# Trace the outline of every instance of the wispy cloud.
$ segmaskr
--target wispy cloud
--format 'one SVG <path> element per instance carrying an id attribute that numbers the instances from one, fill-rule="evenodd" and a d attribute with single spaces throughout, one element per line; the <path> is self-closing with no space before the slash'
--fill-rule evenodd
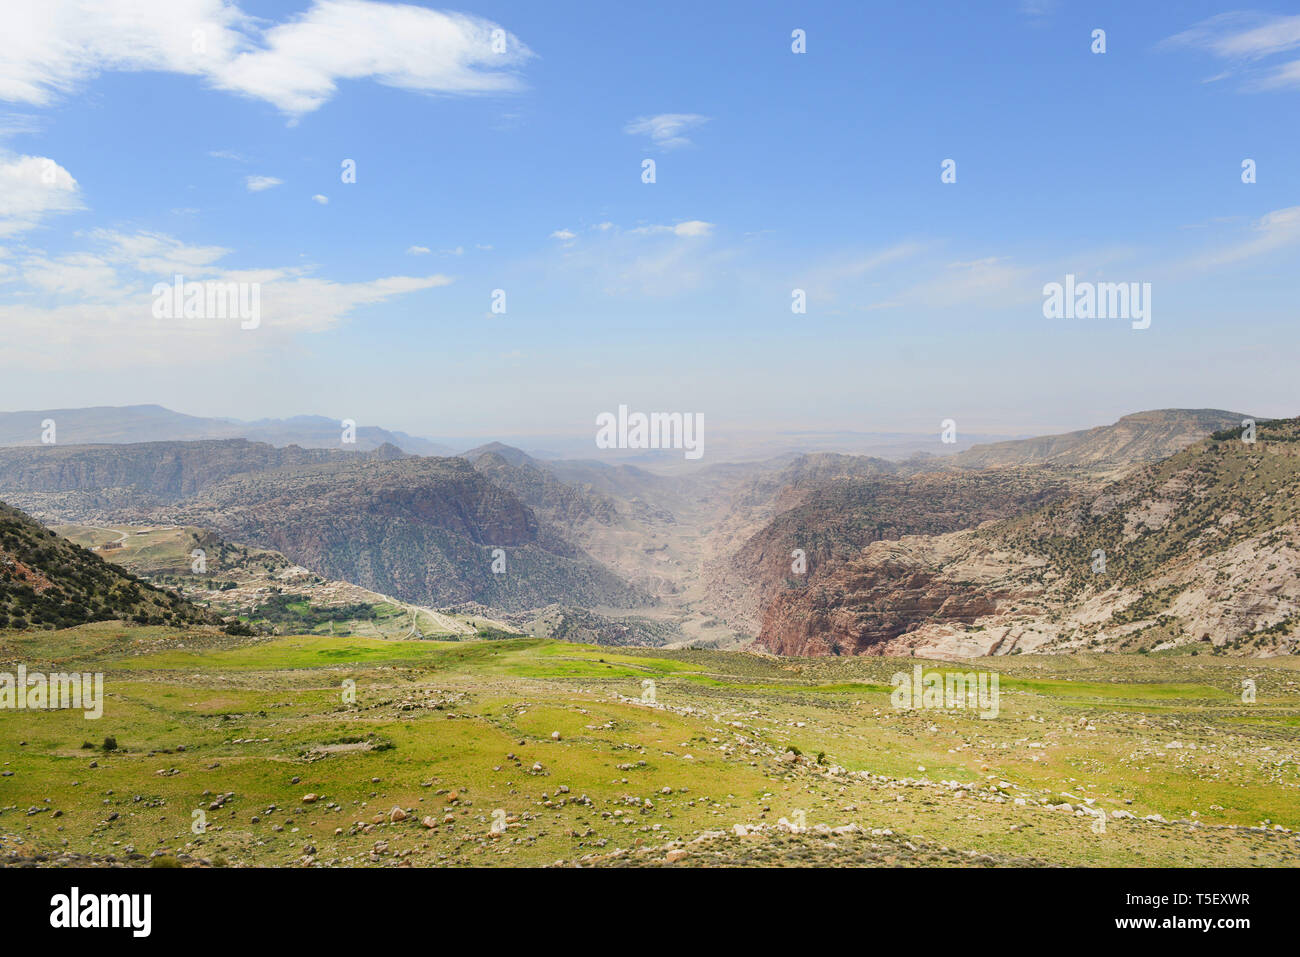
<path id="1" fill-rule="evenodd" d="M 1262 65 L 1260 61 L 1300 48 L 1300 15 L 1284 16 L 1245 12 L 1232 12 L 1211 17 L 1162 42 L 1161 48 L 1181 47 L 1199 49 L 1229 63 L 1228 68 L 1209 79 L 1213 81 L 1241 74 L 1246 81 L 1246 88 L 1256 90 L 1300 88 L 1300 60 Z"/>
<path id="2" fill-rule="evenodd" d="M 597 287 L 609 296 L 639 295 L 660 298 L 694 290 L 723 279 L 735 252 L 718 246 L 713 240 L 714 224 L 699 220 L 687 220 L 674 224 L 646 224 L 626 229 L 608 221 L 593 225 L 582 231 L 582 242 L 577 242 L 578 234 L 568 229 L 558 230 L 552 236 L 561 242 L 553 255 L 560 257 L 560 263 L 548 262 L 547 269 L 560 269 L 582 278 L 584 285 Z"/>
<path id="3" fill-rule="evenodd" d="M 259 192 L 282 184 L 282 180 L 276 177 L 257 175 L 251 175 L 246 177 L 245 183 L 248 190 L 252 192 Z"/>
<path id="4" fill-rule="evenodd" d="M 1183 266 L 1186 270 L 1196 271 L 1244 262 L 1280 249 L 1300 243 L 1300 205 L 1269 212 L 1251 224 L 1246 235 L 1214 251 L 1194 258 Z"/>
<path id="5" fill-rule="evenodd" d="M 1059 6 L 1059 0 L 1021 0 L 1019 7 L 1021 13 L 1033 17 L 1042 17 L 1055 13 Z"/>
<path id="6" fill-rule="evenodd" d="M 662 114 L 651 117 L 640 117 L 628 123 L 623 130 L 630 135 L 648 135 L 652 144 L 659 149 L 668 150 L 690 145 L 691 141 L 684 133 L 707 123 L 710 118 L 697 114 Z"/>
<path id="7" fill-rule="evenodd" d="M 0 137 L 14 135 L 38 133 L 42 131 L 42 125 L 38 117 L 28 114 L 9 113 L 0 116 Z"/>

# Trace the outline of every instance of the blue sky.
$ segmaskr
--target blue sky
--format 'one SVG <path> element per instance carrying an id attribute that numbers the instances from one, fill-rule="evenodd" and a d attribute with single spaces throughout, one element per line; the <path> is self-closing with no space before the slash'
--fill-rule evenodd
<path id="1" fill-rule="evenodd" d="M 1263 415 L 1293 415 L 1300 241 L 1300 15 L 1283 4 L 1233 13 L 1217 4 L 939 3 L 928 4 L 491 2 L 453 9 L 405 4 L 140 0 L 131 28 L 52 0 L 47 21 L 16 24 L 0 48 L 0 409 L 157 402 L 189 413 L 257 418 L 315 412 L 432 436 L 581 434 L 616 406 L 703 413 L 713 429 L 795 428 L 930 432 L 951 416 L 963 431 L 1014 434 L 1082 428 L 1152 407 L 1219 407 Z M 260 282 L 264 315 L 255 331 L 226 320 L 157 320 L 150 289 L 179 271 L 189 278 Z M 1070 273 L 1084 280 L 1152 283 L 1152 322 L 1044 319 L 1042 286 Z M 807 314 L 790 312 L 792 289 L 807 291 Z M 489 311 L 493 289 L 506 291 L 506 314 Z M 940 163 L 956 160 L 957 182 L 940 182 Z M 807 53 L 791 52 L 793 29 L 806 30 Z M 340 182 L 341 162 L 356 160 L 356 183 Z M 1257 183 L 1240 181 L 1245 158 L 1257 162 Z M 492 30 L 506 30 L 506 53 L 491 50 Z M 1106 30 L 1106 53 L 1090 51 L 1096 28 Z M 641 182 L 645 158 L 656 161 L 656 183 Z"/>

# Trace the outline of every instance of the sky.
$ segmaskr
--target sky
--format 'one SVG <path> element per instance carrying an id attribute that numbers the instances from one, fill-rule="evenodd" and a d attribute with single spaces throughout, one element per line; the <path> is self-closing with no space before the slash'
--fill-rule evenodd
<path id="1" fill-rule="evenodd" d="M 0 43 L 0 410 L 157 403 L 191 414 L 253 419 L 318 413 L 423 435 L 582 435 L 617 407 L 702 414 L 712 430 L 841 430 L 930 433 L 951 417 L 963 433 L 1032 434 L 1090 427 L 1145 408 L 1212 407 L 1263 416 L 1294 416 L 1300 271 L 1300 10 L 1280 3 L 1236 11 L 1211 2 L 1081 3 L 1028 0 L 983 3 L 595 2 L 500 0 L 449 9 L 424 3 L 45 0 L 9 11 Z M 1044 284 L 1080 281 L 1150 284 L 1150 327 L 1119 318 L 1045 318 Z M 258 290 L 259 318 L 159 316 L 157 287 L 183 280 L 237 282 Z"/>

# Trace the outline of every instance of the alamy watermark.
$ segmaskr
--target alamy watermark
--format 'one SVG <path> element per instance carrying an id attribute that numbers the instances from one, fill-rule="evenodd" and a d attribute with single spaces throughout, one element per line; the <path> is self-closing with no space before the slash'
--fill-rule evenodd
<path id="1" fill-rule="evenodd" d="M 594 441 L 599 449 L 685 449 L 685 459 L 693 460 L 702 458 L 704 421 L 703 413 L 629 413 L 627 405 L 619 405 L 617 414 L 602 411 L 596 418 L 597 433 Z"/>
<path id="2" fill-rule="evenodd" d="M 160 282 L 152 287 L 154 319 L 239 319 L 244 330 L 259 328 L 261 320 L 260 297 L 260 282 L 186 281 L 182 275 L 176 273 L 172 283 Z"/>
<path id="3" fill-rule="evenodd" d="M 135 938 L 149 937 L 151 930 L 151 893 L 114 894 L 82 894 L 77 886 L 73 886 L 68 894 L 57 894 L 51 897 L 50 927 L 58 929 L 96 928 L 129 928 Z"/>
<path id="4" fill-rule="evenodd" d="M 979 717 L 983 719 L 997 718 L 1000 709 L 999 672 L 972 672 L 968 673 L 933 671 L 925 672 L 920 664 L 914 666 L 912 674 L 897 672 L 891 677 L 891 685 L 895 688 L 890 697 L 893 707 L 900 710 L 921 709 L 971 709 L 979 711 Z"/>
<path id="5" fill-rule="evenodd" d="M 1151 283 L 1076 282 L 1074 274 L 1066 274 L 1065 283 L 1050 282 L 1044 285 L 1043 317 L 1050 319 L 1129 319 L 1133 329 L 1147 329 L 1151 322 Z"/>
<path id="6" fill-rule="evenodd" d="M 16 674 L 5 672 L 0 674 L 0 708 L 28 710 L 46 710 L 79 709 L 84 711 L 84 717 L 89 720 L 99 719 L 103 713 L 103 674 L 61 673 L 46 675 L 40 672 L 28 672 L 24 665 L 19 665 Z"/>

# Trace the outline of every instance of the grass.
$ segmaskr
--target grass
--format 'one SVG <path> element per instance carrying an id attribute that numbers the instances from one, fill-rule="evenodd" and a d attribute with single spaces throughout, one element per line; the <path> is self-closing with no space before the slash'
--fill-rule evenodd
<path id="1" fill-rule="evenodd" d="M 174 629 L 101 623 L 68 630 L 0 637 L 1 672 L 16 664 L 105 673 L 104 718 L 91 722 L 78 711 L 0 711 L 0 860 L 146 863 L 150 854 L 235 865 L 425 866 L 659 863 L 673 846 L 690 851 L 683 864 L 798 864 L 1295 865 L 1300 859 L 1297 837 L 1271 827 L 1300 828 L 1299 670 L 1293 661 L 1093 655 L 998 658 L 935 669 L 1000 672 L 1001 708 L 993 721 L 959 710 L 894 710 L 889 676 L 911 671 L 917 659 L 783 659 L 739 653 L 585 646 L 539 639 L 408 641 L 311 635 L 239 640 L 211 628 Z M 811 826 L 858 824 L 862 836 L 768 833 L 757 839 L 730 836 L 732 825 L 773 824 L 799 810 Z M 1135 814 L 1094 834 L 1090 819 L 1046 806 L 1087 799 L 1099 807 Z M 1258 683 L 1258 701 L 1244 705 L 1237 690 L 1246 676 Z M 511 821 L 504 835 L 491 835 L 492 812 L 500 808 Z M 646 678 L 653 680 L 658 708 L 639 702 Z M 196 810 L 207 819 L 204 834 L 191 830 Z M 404 808 L 406 820 L 387 823 L 393 807 Z M 111 734 L 119 747 L 110 754 L 99 745 Z M 1143 822 L 1152 813 L 1180 823 Z"/>

